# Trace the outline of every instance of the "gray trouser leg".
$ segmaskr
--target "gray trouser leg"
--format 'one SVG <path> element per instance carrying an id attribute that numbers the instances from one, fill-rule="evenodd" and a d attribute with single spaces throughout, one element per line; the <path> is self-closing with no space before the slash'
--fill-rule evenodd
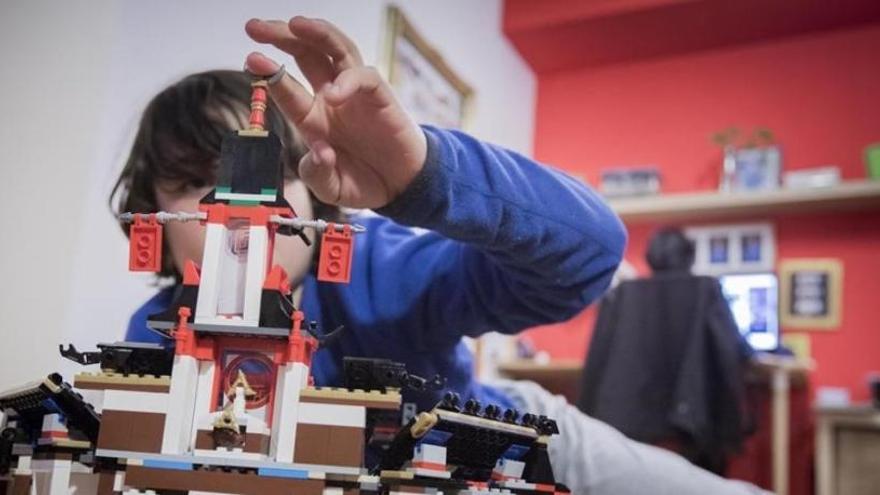
<path id="1" fill-rule="evenodd" d="M 498 380 L 490 384 L 502 390 L 516 402 L 521 411 L 547 415 L 557 421 L 561 434 L 550 438 L 549 451 L 557 480 L 565 484 L 577 495 L 629 495 L 633 494 L 672 495 L 739 495 L 768 493 L 753 485 L 741 481 L 727 480 L 695 466 L 674 453 L 629 439 L 610 426 L 586 415 L 570 404 L 561 396 L 555 396 L 533 382 Z"/>

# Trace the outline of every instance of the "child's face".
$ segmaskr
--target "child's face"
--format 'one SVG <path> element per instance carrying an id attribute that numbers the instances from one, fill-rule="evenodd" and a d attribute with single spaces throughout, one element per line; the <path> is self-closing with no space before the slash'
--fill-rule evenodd
<path id="1" fill-rule="evenodd" d="M 172 259 L 178 272 L 182 273 L 187 259 L 201 265 L 205 234 L 205 229 L 199 222 L 167 222 L 164 228 L 164 235 L 170 247 Z M 273 263 L 279 265 L 288 273 L 293 287 L 298 286 L 308 269 L 312 258 L 313 246 L 306 246 L 299 237 L 276 235 L 275 240 Z M 171 212 L 196 212 L 201 198 L 211 190 L 212 186 L 201 188 L 186 188 L 181 191 L 170 184 L 157 184 L 155 190 L 159 210 Z M 313 219 L 313 212 L 308 192 L 303 182 L 298 180 L 285 181 L 284 195 L 298 216 L 307 219 Z M 308 229 L 304 232 L 314 244 L 314 232 Z"/>

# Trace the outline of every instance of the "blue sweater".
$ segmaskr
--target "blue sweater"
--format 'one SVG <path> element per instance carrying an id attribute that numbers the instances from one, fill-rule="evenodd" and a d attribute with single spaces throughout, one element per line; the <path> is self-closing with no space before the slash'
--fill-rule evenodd
<path id="1" fill-rule="evenodd" d="M 622 256 L 626 235 L 618 218 L 598 196 L 581 182 L 511 151 L 481 142 L 463 133 L 424 127 L 429 149 L 425 166 L 410 186 L 390 204 L 377 211 L 384 217 L 358 218 L 368 232 L 357 237 L 350 285 L 319 283 L 312 273 L 303 282 L 301 309 L 326 332 L 344 324 L 346 330 L 338 341 L 315 354 L 312 370 L 316 385 L 339 385 L 342 380 L 342 356 L 382 357 L 406 363 L 409 372 L 429 378 L 438 373 L 447 378 L 448 387 L 467 397 L 509 408 L 509 400 L 498 391 L 474 381 L 472 356 L 460 338 L 495 331 L 511 334 L 532 326 L 570 319 L 605 291 Z M 171 305 L 172 288 L 159 292 L 133 315 L 125 338 L 130 341 L 161 341 L 161 337 L 146 328 L 146 317 Z M 432 407 L 441 394 L 406 392 L 403 399 L 417 404 L 420 410 Z M 420 234 L 405 226 L 421 227 L 430 231 Z"/>

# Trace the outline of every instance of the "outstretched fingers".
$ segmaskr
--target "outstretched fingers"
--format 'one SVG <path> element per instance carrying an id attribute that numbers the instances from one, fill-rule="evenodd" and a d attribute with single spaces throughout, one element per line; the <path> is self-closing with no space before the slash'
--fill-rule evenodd
<path id="1" fill-rule="evenodd" d="M 290 32 L 297 38 L 330 57 L 334 63 L 337 73 L 347 69 L 363 65 L 363 60 L 354 42 L 333 24 L 322 19 L 314 19 L 298 16 L 291 19 L 288 24 Z"/>
<path id="2" fill-rule="evenodd" d="M 244 27 L 248 35 L 255 41 L 266 44 L 270 44 L 283 51 L 293 56 L 302 72 L 316 91 L 335 77 L 336 71 L 330 56 L 316 49 L 309 44 L 299 39 L 291 33 L 287 22 L 279 20 L 270 20 L 250 19 Z"/>

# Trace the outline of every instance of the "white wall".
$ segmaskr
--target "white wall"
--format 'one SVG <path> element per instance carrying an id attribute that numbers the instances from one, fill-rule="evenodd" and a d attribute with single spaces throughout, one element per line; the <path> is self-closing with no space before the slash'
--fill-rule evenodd
<path id="1" fill-rule="evenodd" d="M 321 0 L 241 2 L 193 1 L 114 2 L 106 0 L 79 3 L 30 0 L 0 7 L 0 54 L 6 68 L 0 86 L 0 105 L 7 122 L 0 136 L 0 164 L 4 172 L 0 187 L 0 227 L 4 241 L 0 266 L 5 282 L 0 299 L 0 389 L 59 369 L 68 374 L 77 370 L 57 359 L 57 343 L 70 342 L 91 350 L 96 342 L 120 339 L 130 314 L 153 292 L 149 277 L 127 273 L 127 245 L 109 213 L 106 198 L 125 157 L 141 109 L 155 92 L 186 73 L 212 68 L 240 68 L 245 55 L 256 47 L 243 33 L 243 24 L 249 17 L 286 18 L 297 14 L 325 17 L 338 25 L 356 41 L 368 63 L 377 63 L 383 42 L 385 1 Z M 420 31 L 477 92 L 470 132 L 478 137 L 527 153 L 531 151 L 535 78 L 501 33 L 501 1 L 448 0 L 441 2 L 412 0 L 396 2 Z"/>

